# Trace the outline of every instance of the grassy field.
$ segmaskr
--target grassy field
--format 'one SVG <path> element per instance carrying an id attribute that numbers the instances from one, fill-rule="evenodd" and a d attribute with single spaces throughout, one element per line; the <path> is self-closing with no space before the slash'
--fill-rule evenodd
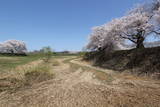
<path id="1" fill-rule="evenodd" d="M 1 55 L 0 53 L 0 72 L 8 71 L 9 70 L 13 69 L 18 66 L 21 65 L 27 64 L 28 63 L 39 59 L 43 59 L 45 56 L 42 54 L 29 54 L 26 56 L 13 56 Z M 65 58 L 69 56 L 78 56 L 78 54 L 55 54 L 51 57 L 56 58 Z"/>
<path id="2" fill-rule="evenodd" d="M 40 54 L 30 54 L 26 56 L 12 56 L 0 55 L 0 92 L 6 91 L 7 90 L 12 92 L 13 91 L 17 90 L 21 88 L 25 88 L 26 86 L 30 86 L 36 83 L 42 82 L 52 78 L 54 77 L 54 73 L 52 72 L 50 72 L 51 66 L 51 64 L 49 63 L 47 63 L 42 60 L 44 57 L 44 55 Z"/>
<path id="3" fill-rule="evenodd" d="M 19 65 L 23 65 L 33 61 L 36 60 L 43 58 L 43 56 L 39 54 L 34 55 L 22 56 L 8 56 L 0 55 L 0 72 L 1 72 L 12 69 Z"/>
<path id="4" fill-rule="evenodd" d="M 12 92 L 15 91 L 16 91 L 27 86 L 30 86 L 34 84 L 38 83 L 54 78 L 54 72 L 52 71 L 53 67 L 59 66 L 59 62 L 54 59 L 61 59 L 73 56 L 75 55 L 59 54 L 57 54 L 52 56 L 49 62 L 46 62 L 42 59 L 46 59 L 45 58 L 44 54 L 29 54 L 26 56 L 19 56 L 1 55 L 0 53 L 0 92 L 7 91 L 7 90 Z"/>

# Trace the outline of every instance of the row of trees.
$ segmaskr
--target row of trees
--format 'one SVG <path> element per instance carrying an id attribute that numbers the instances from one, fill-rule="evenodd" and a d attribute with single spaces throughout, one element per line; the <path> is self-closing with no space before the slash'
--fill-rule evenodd
<path id="1" fill-rule="evenodd" d="M 151 36 L 160 37 L 160 0 L 155 0 L 151 2 L 146 4 L 142 4 L 132 9 L 124 16 L 123 17 L 114 19 L 110 22 L 100 26 L 94 27 L 93 30 L 92 34 L 90 36 L 89 42 L 86 48 L 93 51 L 99 50 L 110 50 L 121 49 L 125 47 L 126 43 L 126 41 L 129 41 L 136 45 L 137 48 L 144 48 L 144 41 L 145 41 L 147 37 Z"/>

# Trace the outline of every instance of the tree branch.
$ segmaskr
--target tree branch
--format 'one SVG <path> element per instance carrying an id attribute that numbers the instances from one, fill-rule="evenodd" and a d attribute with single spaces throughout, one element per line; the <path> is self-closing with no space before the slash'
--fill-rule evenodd
<path id="1" fill-rule="evenodd" d="M 120 37 L 124 38 L 122 39 L 127 39 L 131 41 L 136 44 L 138 43 L 132 39 L 131 38 L 120 35 Z"/>
<path id="2" fill-rule="evenodd" d="M 151 31 L 154 33 L 160 35 L 160 32 L 155 31 Z"/>

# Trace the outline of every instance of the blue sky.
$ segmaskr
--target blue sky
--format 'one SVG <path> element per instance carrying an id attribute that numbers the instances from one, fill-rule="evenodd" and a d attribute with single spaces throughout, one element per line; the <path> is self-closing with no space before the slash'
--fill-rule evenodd
<path id="1" fill-rule="evenodd" d="M 147 0 L 0 0 L 0 42 L 11 39 L 22 40 L 27 44 L 28 50 L 32 50 L 39 49 L 44 46 L 51 46 L 54 50 L 58 51 L 69 50 L 74 51 L 81 50 L 84 45 L 86 44 L 88 36 L 91 32 L 91 27 L 103 24 L 109 21 L 114 18 L 119 17 L 125 14 L 128 9 L 132 8 L 135 4 L 144 2 Z"/>

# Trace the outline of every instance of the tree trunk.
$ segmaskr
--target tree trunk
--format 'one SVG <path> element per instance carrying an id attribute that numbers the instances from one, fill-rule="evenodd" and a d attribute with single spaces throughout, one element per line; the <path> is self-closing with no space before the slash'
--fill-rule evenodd
<path id="1" fill-rule="evenodd" d="M 138 44 L 137 44 L 136 48 L 145 48 L 143 42 Z"/>
<path id="2" fill-rule="evenodd" d="M 145 48 L 143 43 L 144 41 L 144 37 L 140 36 L 137 40 L 137 44 L 136 48 Z"/>

